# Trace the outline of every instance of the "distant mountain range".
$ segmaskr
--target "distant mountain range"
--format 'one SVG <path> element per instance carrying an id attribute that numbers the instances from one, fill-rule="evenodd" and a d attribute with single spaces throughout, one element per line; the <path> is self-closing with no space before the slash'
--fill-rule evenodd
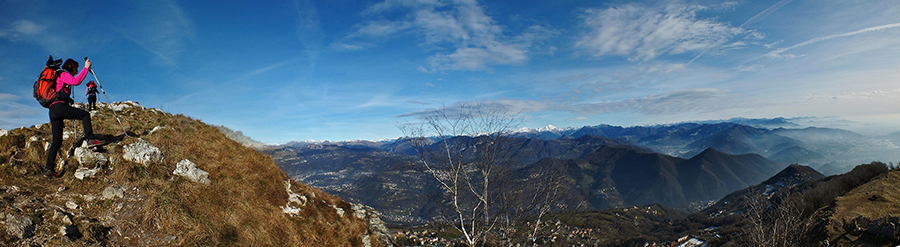
<path id="1" fill-rule="evenodd" d="M 900 131 L 887 136 L 871 137 L 840 129 L 811 127 L 803 128 L 785 128 L 784 126 L 800 126 L 784 118 L 768 119 L 750 119 L 738 118 L 724 121 L 695 122 L 665 125 L 625 127 L 606 125 L 589 126 L 562 129 L 556 128 L 522 129 L 517 132 L 516 137 L 544 139 L 577 138 L 586 135 L 602 136 L 632 145 L 643 146 L 664 154 L 685 158 L 689 158 L 711 147 L 723 152 L 731 154 L 756 153 L 772 160 L 784 163 L 809 165 L 817 169 L 827 163 L 835 169 L 825 171 L 827 175 L 849 171 L 854 165 L 876 161 L 900 161 Z"/>
<path id="2" fill-rule="evenodd" d="M 594 209 L 657 203 L 671 207 L 682 207 L 690 203 L 715 201 L 730 193 L 764 181 L 789 164 L 807 165 L 826 175 L 844 173 L 856 165 L 873 161 L 900 161 L 899 132 L 885 137 L 868 137 L 844 130 L 825 128 L 802 128 L 786 119 L 740 119 L 724 121 L 698 122 L 665 125 L 626 127 L 602 125 L 560 129 L 552 126 L 539 129 L 519 129 L 511 147 L 516 154 L 517 162 L 511 169 L 522 175 L 522 181 L 527 182 L 531 170 L 543 167 L 565 168 L 568 178 L 575 181 L 569 203 L 585 202 Z M 436 215 L 436 206 L 431 198 L 440 191 L 434 181 L 407 159 L 414 152 L 406 139 L 388 141 L 296 142 L 263 148 L 262 152 L 271 155 L 280 168 L 294 179 L 317 187 L 350 201 L 369 205 L 382 212 L 387 221 L 403 224 L 422 223 Z"/>
<path id="3" fill-rule="evenodd" d="M 643 204 L 658 202 L 668 206 L 679 207 L 695 201 L 713 201 L 730 192 L 763 181 L 784 166 L 755 154 L 733 155 L 723 153 L 711 148 L 690 159 L 686 159 L 656 153 L 647 148 L 627 145 L 609 138 L 586 135 L 575 139 L 542 140 L 531 138 L 516 138 L 513 146 L 522 165 L 513 168 L 522 176 L 518 179 L 528 184 L 533 172 L 544 166 L 564 167 L 570 180 L 576 181 L 576 187 L 571 188 L 569 201 L 574 205 L 584 201 L 593 209 Z M 265 150 L 285 172 L 295 179 L 312 185 L 351 201 L 369 205 L 383 213 L 387 221 L 404 224 L 422 223 L 437 215 L 436 206 L 431 198 L 440 191 L 433 179 L 424 174 L 419 167 L 408 162 L 403 142 L 381 145 L 382 148 L 312 144 L 301 147 L 282 147 Z"/>

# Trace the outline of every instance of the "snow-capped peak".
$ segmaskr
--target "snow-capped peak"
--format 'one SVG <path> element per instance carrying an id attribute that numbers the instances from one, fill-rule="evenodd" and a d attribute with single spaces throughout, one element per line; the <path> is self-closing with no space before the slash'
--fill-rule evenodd
<path id="1" fill-rule="evenodd" d="M 560 129 L 552 125 L 547 125 L 546 127 L 540 128 L 537 130 L 540 132 L 545 132 L 543 131 L 552 132 L 556 132 L 560 131 Z"/>

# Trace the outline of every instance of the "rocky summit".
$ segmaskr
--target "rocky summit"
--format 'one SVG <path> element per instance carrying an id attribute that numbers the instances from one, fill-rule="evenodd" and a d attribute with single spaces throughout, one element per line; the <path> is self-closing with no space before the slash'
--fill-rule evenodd
<path id="1" fill-rule="evenodd" d="M 91 148 L 81 145 L 82 124 L 66 119 L 63 147 L 58 155 L 57 170 L 64 174 L 61 178 L 45 178 L 42 170 L 49 145 L 52 140 L 49 124 L 0 131 L 0 220 L 0 241 L 10 246 L 170 246 L 198 245 L 257 246 L 389 246 L 380 214 L 366 206 L 354 204 L 292 180 L 274 164 L 271 158 L 228 138 L 212 126 L 182 115 L 173 115 L 157 109 L 148 109 L 135 102 L 100 104 L 100 110 L 91 112 L 95 133 L 100 134 L 109 144 Z"/>

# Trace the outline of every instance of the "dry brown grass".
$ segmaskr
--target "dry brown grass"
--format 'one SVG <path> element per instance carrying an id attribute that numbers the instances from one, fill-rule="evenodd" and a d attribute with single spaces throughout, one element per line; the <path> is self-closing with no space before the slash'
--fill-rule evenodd
<path id="1" fill-rule="evenodd" d="M 63 179 L 50 180 L 42 177 L 40 171 L 44 158 L 43 147 L 26 147 L 30 136 L 36 136 L 49 143 L 49 126 L 13 130 L 11 135 L 0 137 L 0 164 L 0 183 L 27 186 L 38 193 L 53 193 L 52 188 L 68 186 L 71 192 L 97 195 L 108 186 L 114 184 L 137 189 L 136 196 L 144 199 L 134 205 L 135 211 L 129 214 L 119 213 L 120 217 L 133 217 L 128 224 L 131 229 L 114 229 L 120 231 L 145 232 L 149 238 L 176 237 L 176 241 L 168 244 L 187 246 L 362 246 L 360 236 L 366 234 L 367 226 L 363 221 L 352 216 L 351 204 L 309 186 L 291 181 L 293 190 L 310 198 L 298 217 L 292 217 L 282 212 L 281 207 L 289 203 L 284 183 L 288 178 L 270 158 L 229 139 L 214 127 L 182 115 L 175 115 L 136 108 L 127 108 L 117 113 L 130 136 L 126 137 L 111 111 L 107 108 L 92 117 L 95 133 L 123 137 L 120 142 L 106 146 L 112 169 L 99 177 L 79 180 L 72 175 L 79 164 L 73 158 L 69 159 Z M 122 159 L 122 148 L 141 138 L 160 149 L 166 159 L 162 162 L 143 166 Z M 176 163 L 188 158 L 200 169 L 209 172 L 210 185 L 197 183 L 172 175 Z M 85 214 L 101 215 L 108 213 L 111 201 L 100 201 L 85 209 Z M 142 244 L 139 240 L 111 237 L 110 241 L 119 245 Z M 62 153 L 72 146 L 74 138 L 70 138 L 63 143 Z M 342 208 L 345 212 L 341 218 L 333 207 Z M 66 130 L 72 130 L 73 121 L 69 119 Z M 164 128 L 149 134 L 150 130 L 158 126 Z M 60 154 L 59 159 L 64 159 L 66 155 Z"/>
<path id="2" fill-rule="evenodd" d="M 859 186 L 843 196 L 837 198 L 835 213 L 832 219 L 838 222 L 848 222 L 853 219 L 860 216 L 867 217 L 871 219 L 877 219 L 883 216 L 900 216 L 900 171 L 892 171 L 881 177 L 863 185 Z"/>

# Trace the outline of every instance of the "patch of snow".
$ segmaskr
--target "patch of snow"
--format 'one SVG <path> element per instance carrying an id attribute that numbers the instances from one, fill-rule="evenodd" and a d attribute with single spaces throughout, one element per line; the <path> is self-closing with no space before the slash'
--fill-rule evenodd
<path id="1" fill-rule="evenodd" d="M 296 193 L 291 189 L 291 184 L 289 179 L 284 182 L 286 190 L 289 197 L 289 201 L 288 201 L 287 205 L 281 207 L 286 215 L 287 214 L 297 216 L 302 210 L 301 206 L 305 206 L 308 200 L 306 196 Z"/>

